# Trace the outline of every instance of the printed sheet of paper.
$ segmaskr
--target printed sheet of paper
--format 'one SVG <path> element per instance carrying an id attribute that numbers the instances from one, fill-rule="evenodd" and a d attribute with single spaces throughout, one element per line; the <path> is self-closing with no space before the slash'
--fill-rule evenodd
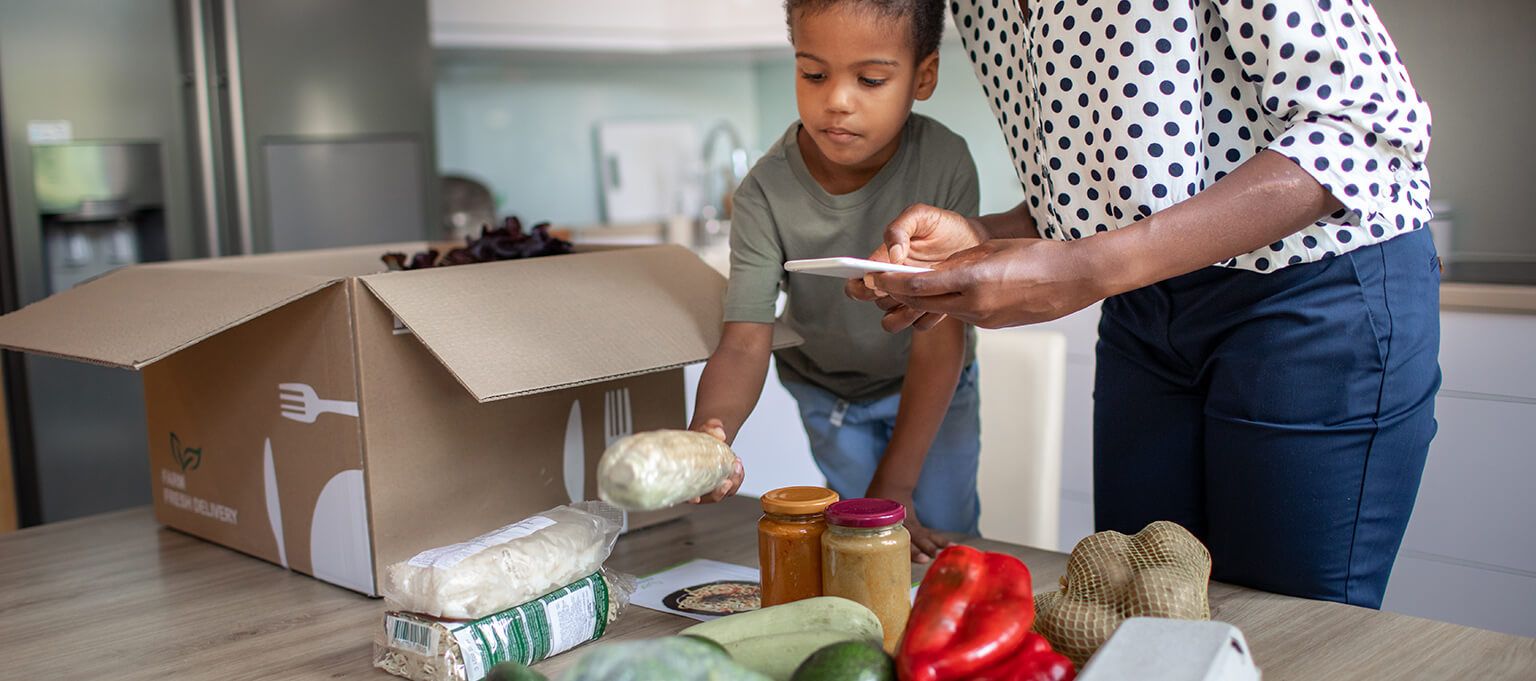
<path id="1" fill-rule="evenodd" d="M 757 609 L 760 600 L 759 569 L 705 559 L 696 559 L 639 579 L 637 591 L 631 597 L 631 603 L 649 609 L 702 621 L 706 621 L 745 610 Z M 918 585 L 914 585 L 910 593 L 914 599 Z"/>

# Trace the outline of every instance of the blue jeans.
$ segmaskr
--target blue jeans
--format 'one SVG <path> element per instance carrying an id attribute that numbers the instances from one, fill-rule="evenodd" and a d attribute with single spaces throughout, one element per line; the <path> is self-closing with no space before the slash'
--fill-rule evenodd
<path id="1" fill-rule="evenodd" d="M 1266 274 L 1211 267 L 1106 300 L 1100 324 L 1094 422 L 1094 488 L 1096 529 L 1135 532 L 1153 520 L 1168 519 L 1183 525 L 1206 543 L 1212 553 L 1214 579 L 1297 596 L 1379 608 L 1411 512 L 1436 424 L 1432 408 L 1439 385 L 1439 270 L 1429 231 L 1421 230 L 1343 255 Z"/>
<path id="2" fill-rule="evenodd" d="M 797 401 L 814 459 L 828 481 L 828 485 L 843 498 L 863 498 L 891 439 L 900 403 L 899 394 L 867 402 L 847 402 L 820 388 L 802 383 L 784 380 L 784 387 Z M 977 486 L 980 444 L 980 423 L 976 365 L 964 369 L 952 400 L 927 456 L 913 497 L 917 515 L 922 524 L 931 529 L 977 535 L 980 509 Z"/>

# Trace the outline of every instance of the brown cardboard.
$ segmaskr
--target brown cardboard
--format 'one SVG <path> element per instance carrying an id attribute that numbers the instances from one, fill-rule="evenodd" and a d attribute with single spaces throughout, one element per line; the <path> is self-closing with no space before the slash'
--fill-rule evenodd
<path id="1" fill-rule="evenodd" d="M 369 290 L 424 343 L 472 395 L 483 402 L 677 367 L 707 356 L 719 339 L 720 275 L 682 248 L 657 248 L 485 264 L 471 269 L 451 267 L 360 277 Z"/>
<path id="2" fill-rule="evenodd" d="M 236 326 L 337 281 L 336 277 L 243 272 L 212 269 L 147 267 L 126 267 L 5 316 L 5 324 L 0 325 L 0 344 L 9 348 L 117 367 L 139 369 L 223 330 Z"/>
<path id="3" fill-rule="evenodd" d="M 422 244 L 397 245 L 136 266 L 116 272 L 0 318 L 0 346 L 143 370 L 156 515 L 164 524 L 342 586 L 374 595 L 380 568 L 430 547 L 459 541 L 577 498 L 594 498 L 596 461 L 613 433 L 608 412 L 626 408 L 633 432 L 684 426 L 683 364 L 704 360 L 718 339 L 724 279 L 678 246 L 597 251 L 550 258 L 382 274 L 378 256 L 386 250 L 416 251 Z M 630 518 L 636 527 L 680 515 L 675 511 Z M 799 340 L 786 333 L 775 338 L 779 348 Z"/>
<path id="4" fill-rule="evenodd" d="M 311 575 L 310 519 L 323 487 L 339 473 L 363 468 L 360 421 L 356 418 L 322 413 L 311 425 L 281 417 L 279 384 L 303 382 L 325 398 L 356 402 L 347 290 L 337 284 L 188 348 L 143 370 L 153 490 L 159 522 Z M 233 519 L 213 508 L 199 512 L 199 502 L 217 503 L 238 512 Z"/>

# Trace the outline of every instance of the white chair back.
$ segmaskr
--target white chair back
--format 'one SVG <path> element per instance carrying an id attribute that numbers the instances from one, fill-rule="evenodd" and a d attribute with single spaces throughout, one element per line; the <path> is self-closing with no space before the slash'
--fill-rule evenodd
<path id="1" fill-rule="evenodd" d="M 1066 340 L 1060 332 L 1031 329 L 978 330 L 978 349 L 981 437 L 979 484 L 982 535 L 986 538 L 1050 549 L 1058 548 Z"/>

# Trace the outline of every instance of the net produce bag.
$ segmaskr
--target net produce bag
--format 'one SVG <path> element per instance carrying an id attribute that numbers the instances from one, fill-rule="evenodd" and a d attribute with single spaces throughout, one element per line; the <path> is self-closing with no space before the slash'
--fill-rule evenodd
<path id="1" fill-rule="evenodd" d="M 1127 617 L 1157 617 L 1193 620 L 1209 620 L 1208 586 L 1212 560 L 1206 547 L 1183 527 L 1168 521 L 1155 521 L 1131 537 L 1115 531 L 1100 532 L 1084 538 L 1073 548 L 1059 590 L 1036 595 L 1036 630 L 1080 668 Z"/>

